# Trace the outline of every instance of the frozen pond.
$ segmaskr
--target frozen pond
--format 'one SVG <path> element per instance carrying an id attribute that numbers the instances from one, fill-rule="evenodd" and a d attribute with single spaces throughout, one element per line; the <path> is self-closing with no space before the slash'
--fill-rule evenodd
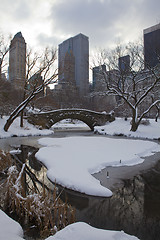
<path id="1" fill-rule="evenodd" d="M 0 149 L 2 149 L 6 151 L 13 149 L 12 145 L 13 146 L 17 145 L 17 146 L 21 145 L 25 145 L 37 147 L 40 147 L 37 140 L 41 138 L 44 138 L 44 136 L 28 136 L 26 137 L 12 137 L 0 139 Z M 79 128 L 74 128 L 72 129 L 68 128 L 64 129 L 58 128 L 60 129 L 55 129 L 55 133 L 47 136 L 50 137 L 59 137 L 76 136 L 89 136 L 93 135 L 93 132 L 87 127 L 77 127 Z M 45 137 L 47 137 L 46 135 Z"/>
<path id="2" fill-rule="evenodd" d="M 113 168 L 109 170 L 111 174 L 115 174 L 114 183 L 108 183 L 111 185 L 118 183 L 118 185 L 114 185 L 113 190 L 113 196 L 110 198 L 92 197 L 74 192 L 75 191 L 64 190 L 62 196 L 63 199 L 67 198 L 69 202 L 76 208 L 76 220 L 90 223 L 92 226 L 105 229 L 119 230 L 123 229 L 126 233 L 134 235 L 143 240 L 159 240 L 160 230 L 160 212 L 159 208 L 160 204 L 160 161 L 157 161 L 159 155 L 157 155 L 155 159 L 152 155 L 149 160 L 145 162 L 143 166 L 133 167 L 132 170 L 126 167 L 125 167 L 119 171 Z M 36 140 L 42 137 L 14 137 L 16 138 L 0 139 L 0 148 L 7 150 L 12 149 L 12 146 L 25 145 L 39 147 Z M 59 129 L 55 134 L 48 136 L 51 137 L 84 136 L 93 136 L 93 132 L 83 128 L 84 129 L 74 129 L 73 131 L 67 130 L 63 131 Z M 95 174 L 96 178 L 100 179 L 104 186 L 111 180 L 106 178 L 106 168 L 99 173 Z M 39 164 L 36 168 L 36 163 L 30 160 L 29 164 L 35 169 L 37 168 L 38 175 L 41 176 L 40 171 L 42 170 Z M 124 181 L 120 179 L 124 177 Z M 27 150 L 27 147 L 23 148 Z"/>

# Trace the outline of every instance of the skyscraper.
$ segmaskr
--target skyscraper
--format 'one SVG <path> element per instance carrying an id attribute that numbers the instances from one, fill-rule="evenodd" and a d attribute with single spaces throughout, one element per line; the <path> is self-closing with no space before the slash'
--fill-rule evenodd
<path id="1" fill-rule="evenodd" d="M 68 50 L 65 55 L 64 60 L 64 72 L 63 70 L 65 82 L 69 85 L 71 84 L 76 85 L 75 78 L 75 58 L 71 49 L 68 49 Z"/>
<path id="2" fill-rule="evenodd" d="M 102 65 L 94 67 L 92 71 L 93 73 L 93 79 L 92 90 L 96 90 L 94 89 L 97 88 L 97 85 L 101 85 L 101 88 L 103 84 L 101 79 L 103 79 L 103 72 L 106 72 L 106 65 Z"/>
<path id="3" fill-rule="evenodd" d="M 144 59 L 145 67 L 155 67 L 159 62 L 160 64 L 160 23 L 156 25 L 146 29 L 145 28 L 143 32 L 144 34 Z"/>
<path id="4" fill-rule="evenodd" d="M 74 37 L 72 37 L 59 44 L 58 55 L 59 78 L 59 84 L 62 84 L 65 88 L 65 83 L 67 83 L 68 79 L 69 81 L 68 76 L 72 76 L 72 83 L 73 81 L 73 76 L 77 88 L 81 96 L 82 95 L 86 95 L 89 89 L 89 41 L 88 37 L 80 33 Z M 66 62 L 66 58 L 71 60 Z M 67 62 L 69 62 L 69 66 L 66 66 Z M 67 77 L 66 74 L 66 68 L 67 70 Z M 69 71 L 71 72 L 69 75 Z"/>
<path id="5" fill-rule="evenodd" d="M 22 88 L 24 87 L 26 72 L 26 44 L 21 32 L 18 32 L 11 41 L 11 43 L 9 49 L 9 79 L 15 88 Z"/>
<path id="6" fill-rule="evenodd" d="M 124 74 L 128 73 L 130 69 L 130 56 L 128 55 L 120 57 L 119 56 L 118 63 L 120 72 Z"/>

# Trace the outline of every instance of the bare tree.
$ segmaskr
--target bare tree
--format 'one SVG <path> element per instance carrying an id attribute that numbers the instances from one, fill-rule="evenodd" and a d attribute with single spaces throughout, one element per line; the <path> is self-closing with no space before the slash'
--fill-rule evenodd
<path id="1" fill-rule="evenodd" d="M 0 81 L 2 77 L 2 73 L 4 73 L 7 69 L 7 63 L 8 65 L 7 61 L 5 61 L 7 54 L 9 50 L 9 42 L 10 38 L 7 39 L 9 40 L 5 39 L 5 38 L 3 34 L 0 34 Z"/>
<path id="2" fill-rule="evenodd" d="M 108 69 L 106 71 L 102 71 L 101 74 L 105 81 L 106 87 L 105 94 L 110 95 L 114 95 L 119 98 L 117 102 L 121 104 L 125 103 L 131 113 L 132 120 L 131 121 L 131 131 L 136 131 L 141 121 L 149 112 L 154 106 L 158 106 L 160 102 L 160 97 L 159 93 L 160 87 L 160 67 L 159 63 L 155 68 L 149 66 L 144 69 L 143 49 L 140 45 L 129 44 L 126 47 L 118 46 L 115 50 L 110 52 L 106 52 L 105 57 L 104 63 Z M 125 58 L 120 58 L 124 56 L 124 55 L 129 56 L 129 62 L 127 62 Z M 154 95 L 154 102 L 152 97 L 150 96 Z"/>
<path id="3" fill-rule="evenodd" d="M 10 126 L 13 122 L 23 111 L 30 102 L 40 93 L 50 84 L 56 83 L 58 74 L 57 73 L 57 68 L 55 71 L 55 66 L 54 66 L 56 58 L 56 51 L 57 50 L 53 49 L 46 48 L 43 54 L 39 57 L 40 56 L 35 56 L 35 58 L 30 63 L 29 58 L 30 54 L 29 53 L 27 63 L 28 65 L 27 76 L 25 84 L 24 95 L 23 100 L 19 105 L 11 114 L 5 124 L 4 129 L 7 132 Z M 42 81 L 38 81 L 41 76 Z M 36 70 L 35 72 L 33 69 L 34 67 Z M 21 125 L 23 125 L 22 120 L 21 121 Z"/>
<path id="4" fill-rule="evenodd" d="M 38 60 L 40 60 L 42 56 L 38 54 L 31 49 L 28 48 L 27 50 L 26 59 L 26 76 L 23 93 L 23 97 L 22 101 L 24 101 L 25 100 L 27 95 L 33 87 L 37 85 L 37 81 L 38 79 L 35 74 L 39 68 L 38 69 L 37 63 L 38 65 Z M 20 127 L 23 127 L 23 118 L 24 112 L 22 109 L 20 117 Z"/>

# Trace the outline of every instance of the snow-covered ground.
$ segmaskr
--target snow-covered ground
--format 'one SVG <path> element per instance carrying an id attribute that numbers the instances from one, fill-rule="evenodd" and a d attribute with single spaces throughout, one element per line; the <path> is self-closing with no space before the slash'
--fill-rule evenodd
<path id="1" fill-rule="evenodd" d="M 63 120 L 53 125 L 52 129 L 64 129 L 62 128 L 67 129 L 81 128 L 86 127 L 88 126 L 84 123 L 80 121 L 76 120 L 71 121 L 70 119 L 67 119 Z"/>
<path id="2" fill-rule="evenodd" d="M 126 122 L 124 119 L 120 118 L 116 118 L 116 120 L 110 123 L 106 123 L 106 125 L 104 126 L 97 126 L 93 129 L 97 132 L 101 134 L 110 135 L 124 135 L 128 137 L 142 138 L 149 139 L 156 139 L 160 138 L 160 120 L 159 118 L 157 123 L 154 119 L 149 119 L 150 124 L 146 126 L 146 125 L 141 124 L 136 132 L 131 132 L 130 129 L 130 120 L 129 118 Z M 8 132 L 5 132 L 3 129 L 5 123 L 8 117 L 4 116 L 3 118 L 0 118 L 0 138 L 4 138 L 14 136 L 12 135 L 21 136 L 29 136 L 42 135 L 46 135 L 53 134 L 55 128 L 82 128 L 87 126 L 85 123 L 78 121 L 71 122 L 70 120 L 63 120 L 60 122 L 55 124 L 50 130 L 46 129 L 41 130 L 24 120 L 24 127 L 22 128 L 19 127 L 20 123 L 20 118 L 18 117 L 9 128 Z"/>
<path id="3" fill-rule="evenodd" d="M 131 236 L 127 234 L 122 231 L 113 231 L 105 230 L 94 228 L 87 224 L 82 222 L 78 222 L 73 224 L 69 225 L 54 235 L 47 238 L 46 240 L 68 240 L 72 239 L 81 240 L 91 240 L 89 239 L 96 240 L 107 240 L 107 239 L 111 240 L 115 240 L 119 239 L 124 240 L 138 240 L 138 238 Z M 0 240 L 24 240 L 22 227 L 15 221 L 9 217 L 1 210 L 0 211 Z"/>
<path id="4" fill-rule="evenodd" d="M 97 132 L 101 134 L 110 135 L 124 135 L 128 137 L 142 138 L 147 139 L 156 139 L 160 138 L 160 118 L 156 123 L 154 119 L 149 119 L 149 125 L 140 124 L 137 131 L 135 132 L 131 132 L 130 129 L 130 123 L 131 119 L 128 119 L 126 122 L 124 119 L 120 118 L 116 118 L 116 120 L 110 123 L 109 122 L 104 126 L 97 126 L 94 128 L 95 132 Z"/>
<path id="5" fill-rule="evenodd" d="M 111 196 L 110 190 L 102 186 L 98 180 L 94 178 L 91 174 L 99 171 L 107 166 L 115 165 L 117 166 L 128 165 L 132 165 L 140 163 L 145 159 L 140 158 L 142 157 L 153 154 L 152 151 L 160 151 L 158 144 L 148 141 L 125 139 L 114 139 L 97 136 L 91 137 L 81 137 L 59 138 L 47 138 L 39 140 L 39 143 L 45 146 L 41 148 L 37 154 L 38 159 L 44 163 L 48 169 L 48 176 L 53 182 L 56 178 L 56 182 L 71 189 L 91 195 L 106 196 Z M 122 119 L 117 118 L 114 122 L 108 123 L 104 126 L 99 127 L 95 127 L 95 130 L 101 133 L 113 135 L 116 134 L 124 134 L 128 136 L 132 136 L 151 139 L 160 137 L 160 120 L 157 122 L 150 120 L 149 126 L 141 125 L 135 134 L 130 132 L 130 120 L 126 121 Z M 24 121 L 24 127 L 20 129 L 19 124 L 20 119 L 17 118 L 6 133 L 3 129 L 7 116 L 0 120 L 0 138 L 16 135 L 16 136 L 47 135 L 55 132 L 51 130 L 40 130 L 26 121 Z M 81 122 L 71 122 L 65 120 L 55 125 L 57 127 L 83 127 L 86 125 Z"/>
<path id="6" fill-rule="evenodd" d="M 39 139 L 39 143 L 45 147 L 40 148 L 36 155 L 37 159 L 38 159 L 48 168 L 47 175 L 51 181 L 55 181 L 59 184 L 70 189 L 74 190 L 90 195 L 102 196 L 104 197 L 113 195 L 110 190 L 102 186 L 98 180 L 94 178 L 91 174 L 95 173 L 108 166 L 114 166 L 133 165 L 141 163 L 145 160 L 140 157 L 143 157 L 152 155 L 154 150 L 154 152 L 160 151 L 160 145 L 156 143 L 149 141 L 138 140 L 118 139 L 114 139 L 101 136 L 85 137 L 79 137 L 57 138 L 43 138 Z"/>
<path id="7" fill-rule="evenodd" d="M 4 138 L 11 137 L 16 135 L 17 136 L 29 136 L 44 135 L 48 135 L 53 133 L 53 130 L 44 129 L 42 130 L 38 129 L 38 127 L 32 126 L 34 125 L 28 123 L 27 120 L 24 120 L 24 127 L 22 128 L 20 128 L 20 119 L 19 117 L 15 119 L 13 123 L 10 127 L 8 131 L 9 132 L 5 132 L 3 128 L 8 118 L 7 116 L 2 117 L 4 118 L 0 118 L 0 138 Z"/>
<path id="8" fill-rule="evenodd" d="M 9 217 L 1 210 L 0 211 L 0 240 L 22 240 L 23 238 L 23 232 L 22 228 L 19 223 L 18 223 Z"/>
<path id="9" fill-rule="evenodd" d="M 39 142 L 47 147 L 41 148 L 37 154 L 38 158 L 44 162 L 48 169 L 48 176 L 53 180 L 57 177 L 61 184 L 67 185 L 71 188 L 94 195 L 111 196 L 111 191 L 101 186 L 99 182 L 91 176 L 91 173 L 98 171 L 106 166 L 111 165 L 121 166 L 124 164 L 130 165 L 139 163 L 143 161 L 142 156 L 151 155 L 153 151 L 160 151 L 160 145 L 150 141 L 135 140 L 127 139 L 110 139 L 99 136 L 95 137 L 75 137 L 56 139 L 44 138 Z M 90 226 L 84 223 L 75 223 L 58 232 L 55 236 L 51 236 L 46 240 L 56 240 L 60 239 L 67 240 L 74 239 L 95 240 L 99 239 L 100 240 L 106 239 L 113 240 L 121 239 L 122 240 L 137 240 L 138 238 L 128 235 L 121 231 L 112 231 L 97 229 Z M 101 133 L 111 135 L 120 134 L 124 134 L 129 137 L 135 137 L 152 139 L 160 137 L 160 119 L 157 123 L 151 120 L 149 126 L 140 125 L 138 131 L 134 133 L 129 132 L 130 128 L 129 121 L 125 121 L 121 119 L 115 119 L 117 120 L 102 127 L 95 127 L 95 130 Z M 40 130 L 25 121 L 24 129 L 19 128 L 19 119 L 17 118 L 9 129 L 7 133 L 3 131 L 3 127 L 6 120 L 6 116 L 2 119 L 0 119 L 0 138 L 9 137 L 15 135 L 19 136 L 38 135 L 47 135 L 54 132 L 50 130 Z M 13 240 L 22 240 L 22 229 L 19 224 L 18 224 L 1 211 L 0 212 L 0 239 Z"/>
<path id="10" fill-rule="evenodd" d="M 87 224 L 82 222 L 78 222 L 78 223 L 71 224 L 55 234 L 54 236 L 51 236 L 45 240 L 68 240 L 72 239 L 79 240 L 138 240 L 138 238 L 127 234 L 122 231 L 113 231 L 105 230 L 94 228 Z"/>

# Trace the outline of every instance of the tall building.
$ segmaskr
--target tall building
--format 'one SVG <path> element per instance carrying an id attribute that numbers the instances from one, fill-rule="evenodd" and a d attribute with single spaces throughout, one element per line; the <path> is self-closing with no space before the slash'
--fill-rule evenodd
<path id="1" fill-rule="evenodd" d="M 101 85 L 102 83 L 101 79 L 102 79 L 104 78 L 102 72 L 106 72 L 106 65 L 102 65 L 94 67 L 92 71 L 93 73 L 93 79 L 92 86 L 92 90 L 96 90 L 94 89 L 97 88 L 97 85 Z"/>
<path id="2" fill-rule="evenodd" d="M 65 55 L 64 60 L 64 72 L 63 70 L 65 82 L 69 85 L 71 85 L 71 84 L 75 86 L 76 86 L 75 77 L 75 58 L 73 53 L 71 49 L 68 49 L 68 50 Z"/>
<path id="3" fill-rule="evenodd" d="M 160 23 L 156 25 L 146 29 L 145 28 L 143 32 L 144 34 L 144 60 L 145 66 L 147 69 L 147 66 L 151 67 L 155 67 L 159 62 L 160 64 Z"/>
<path id="4" fill-rule="evenodd" d="M 26 43 L 23 36 L 21 32 L 18 32 L 11 41 L 11 43 L 9 49 L 9 79 L 15 88 L 23 88 L 24 86 L 26 74 Z"/>
<path id="5" fill-rule="evenodd" d="M 59 78 L 59 84 L 61 84 L 64 88 L 65 86 L 69 80 L 69 77 L 73 78 L 69 81 L 74 82 L 75 80 L 76 87 L 81 95 L 85 95 L 88 93 L 89 87 L 89 41 L 88 37 L 80 33 L 74 37 L 72 37 L 59 44 L 58 55 Z"/>
<path id="6" fill-rule="evenodd" d="M 130 69 L 130 56 L 128 55 L 120 57 L 119 56 L 118 63 L 120 72 L 124 74 L 128 73 Z"/>

